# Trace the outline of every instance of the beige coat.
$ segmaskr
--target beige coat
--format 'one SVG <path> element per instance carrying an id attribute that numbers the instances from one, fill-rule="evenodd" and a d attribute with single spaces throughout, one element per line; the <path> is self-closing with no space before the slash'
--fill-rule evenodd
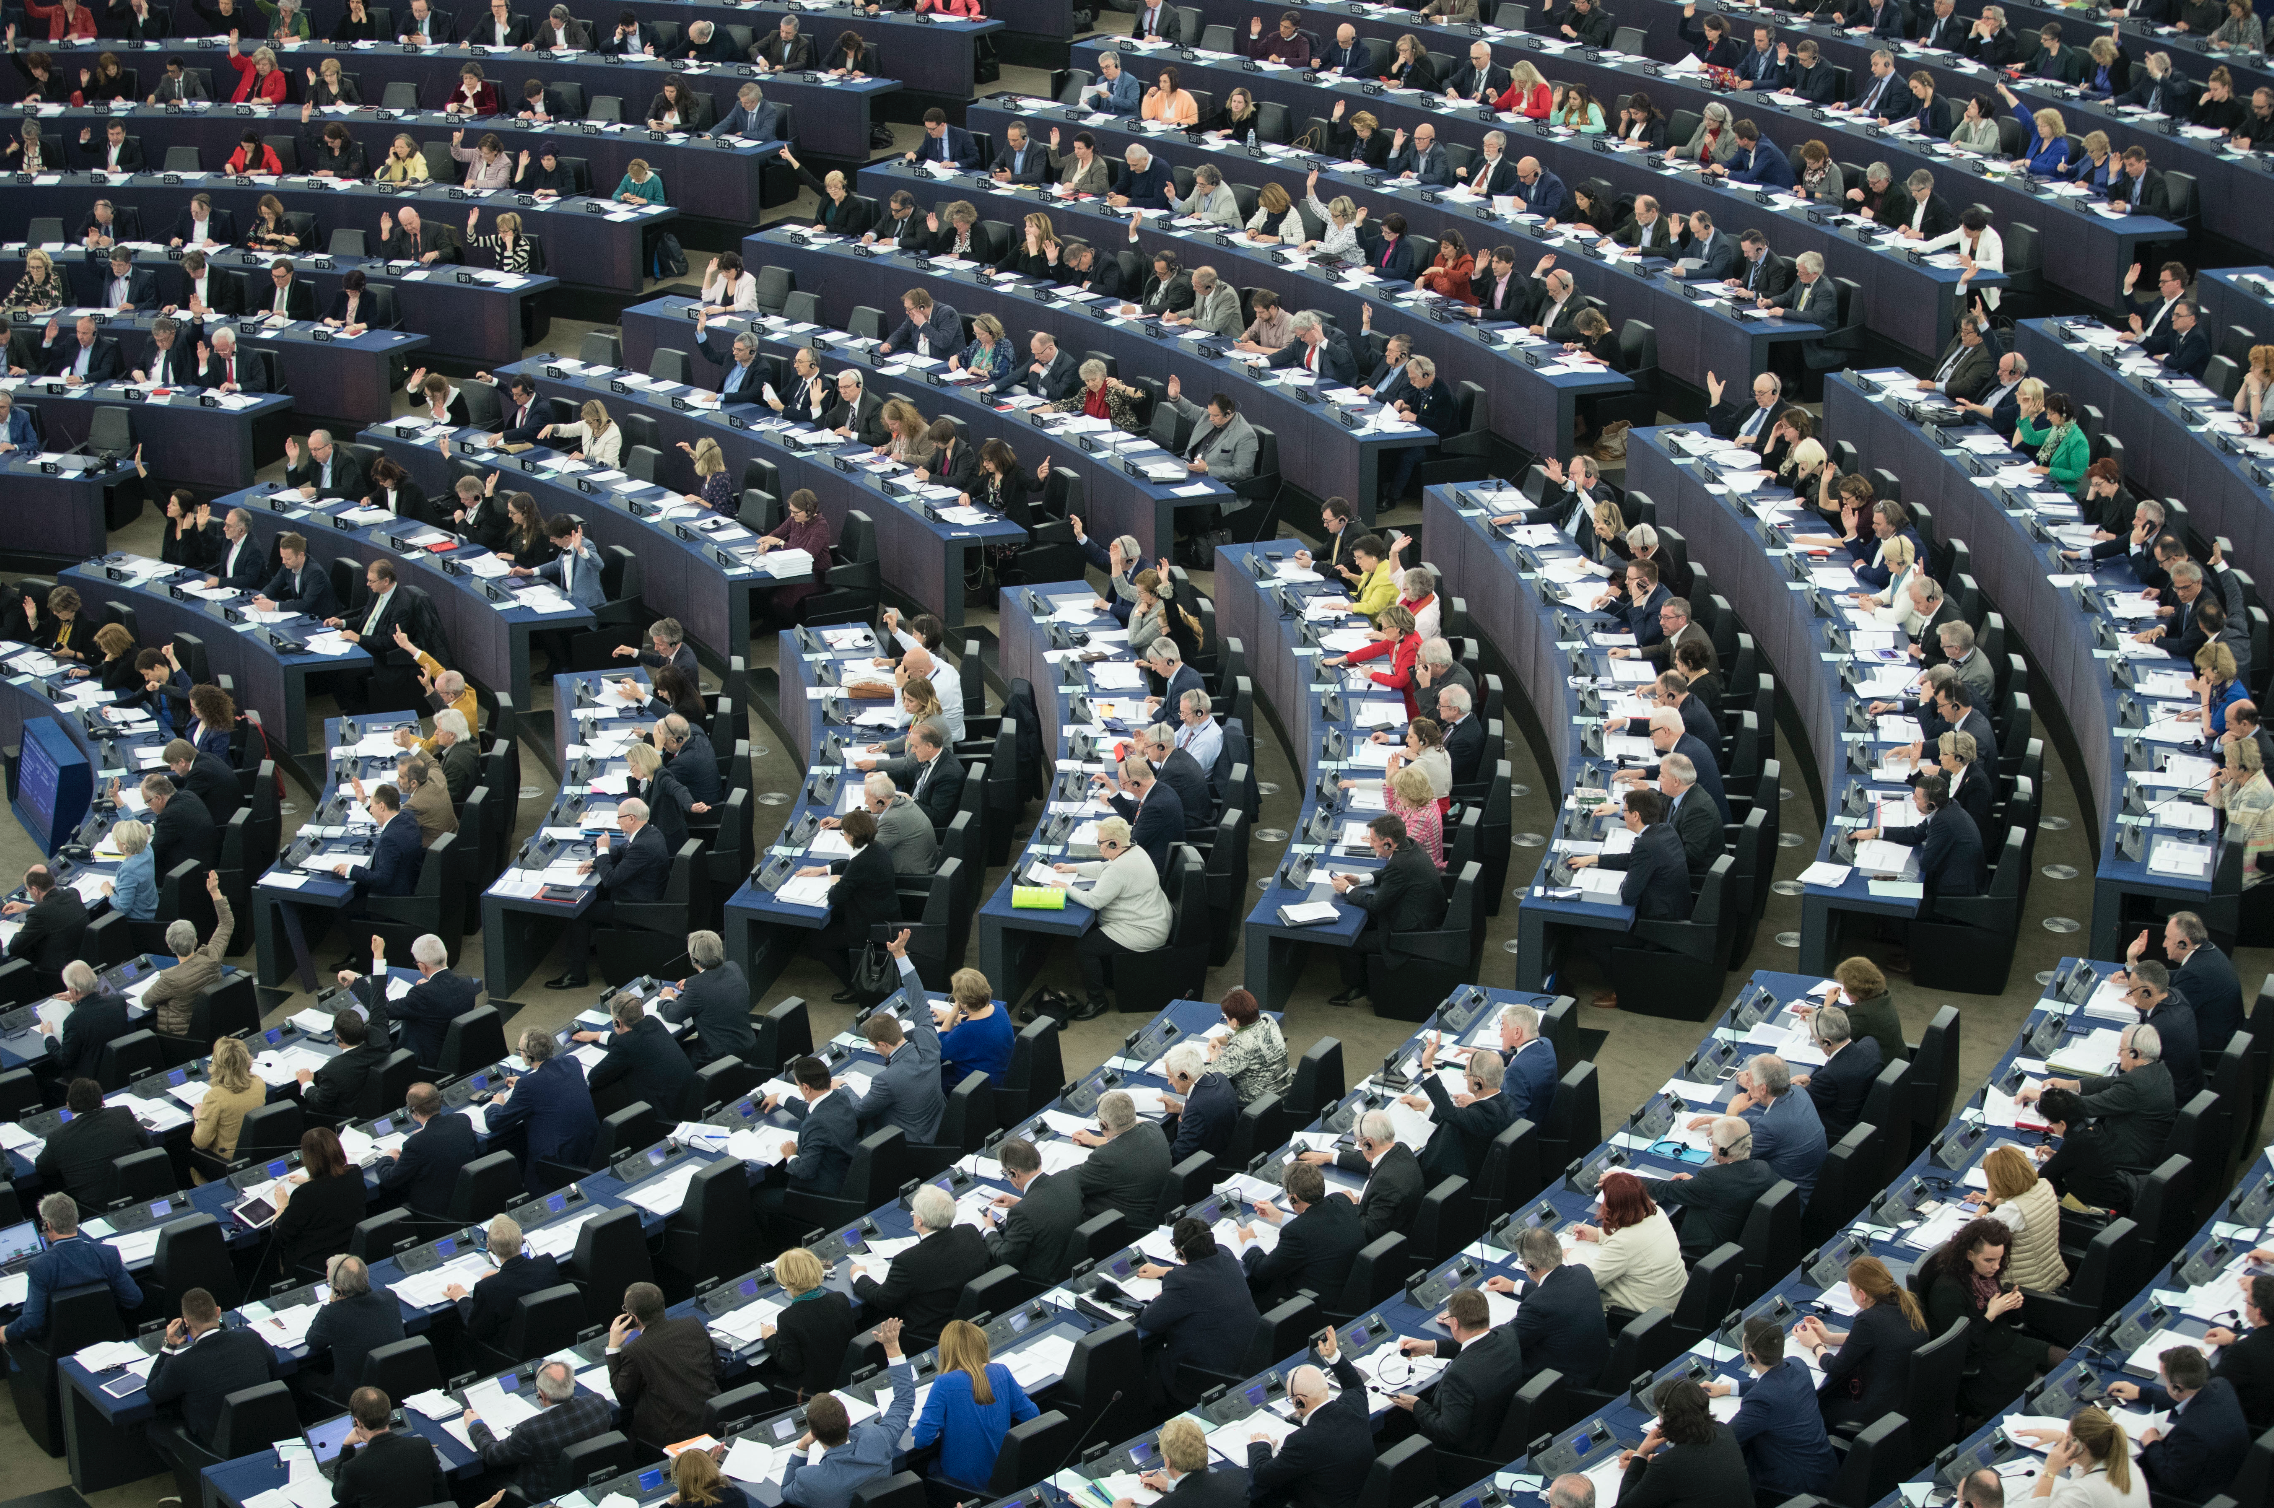
<path id="1" fill-rule="evenodd" d="M 222 962 L 233 927 L 233 916 L 225 895 L 215 897 L 217 922 L 212 934 L 201 947 L 173 967 L 162 971 L 146 991 L 143 1002 L 154 1011 L 156 1030 L 163 1035 L 182 1036 L 189 1031 L 194 1003 L 200 995 L 221 981 Z"/>
<path id="2" fill-rule="evenodd" d="M 244 1116 L 266 1102 L 266 1085 L 256 1078 L 245 1091 L 231 1093 L 212 1085 L 194 1112 L 192 1143 L 195 1148 L 205 1151 L 226 1162 L 234 1157 Z"/>
<path id="3" fill-rule="evenodd" d="M 438 777 L 419 785 L 408 797 L 407 808 L 420 827 L 422 848 L 431 848 L 440 835 L 457 832 L 459 824 L 445 784 Z"/>
<path id="4" fill-rule="evenodd" d="M 2008 1262 L 2008 1274 L 2021 1288 L 2049 1292 L 2065 1287 L 2070 1275 L 2059 1246 L 2059 1198 L 2051 1185 L 2040 1178 L 2027 1192 L 1990 1210 L 1990 1215 L 2014 1229 L 2014 1239 Z"/>

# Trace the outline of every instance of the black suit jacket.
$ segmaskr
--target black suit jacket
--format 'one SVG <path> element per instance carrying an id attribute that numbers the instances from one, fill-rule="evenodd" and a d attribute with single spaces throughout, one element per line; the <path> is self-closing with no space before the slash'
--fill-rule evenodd
<path id="1" fill-rule="evenodd" d="M 1371 1166 L 1355 1149 L 1341 1153 L 1336 1166 L 1368 1178 L 1358 1207 L 1364 1242 L 1370 1242 L 1394 1230 L 1410 1229 L 1424 1192 L 1424 1178 L 1416 1156 L 1404 1143 L 1397 1143 Z"/>
<path id="2" fill-rule="evenodd" d="M 1277 1245 L 1268 1254 L 1252 1247 L 1242 1253 L 1242 1262 L 1259 1309 L 1268 1309 L 1294 1296 L 1297 1289 L 1310 1289 L 1333 1303 L 1343 1291 L 1356 1256 L 1367 1240 L 1357 1205 L 1331 1194 L 1283 1223 Z"/>
<path id="3" fill-rule="evenodd" d="M 48 1135 L 35 1167 L 42 1179 L 70 1194 L 84 1207 L 99 1207 L 108 1202 L 117 1182 L 114 1168 L 118 1159 L 150 1146 L 150 1140 L 130 1109 L 123 1105 L 110 1105 L 95 1113 L 76 1117 Z"/>
<path id="4" fill-rule="evenodd" d="M 2169 219 L 2171 208 L 2168 191 L 2162 172 L 2150 166 L 2137 181 L 2128 174 L 2122 174 L 2111 182 L 2111 202 L 2128 202 L 2131 206 L 2129 213 Z"/>
<path id="5" fill-rule="evenodd" d="M 1872 1037 L 1859 1037 L 1831 1057 L 1825 1065 L 1810 1069 L 1807 1093 L 1814 1102 L 1828 1142 L 1836 1142 L 1858 1123 L 1872 1084 L 1882 1067 L 1879 1043 Z"/>
<path id="6" fill-rule="evenodd" d="M 322 1390 L 335 1400 L 342 1400 L 360 1383 L 365 1359 L 371 1350 L 405 1338 L 400 1304 L 390 1290 L 379 1288 L 352 1297 L 336 1298 L 321 1307 L 307 1334 L 310 1360 L 329 1354 L 330 1372 Z"/>
<path id="7" fill-rule="evenodd" d="M 447 1496 L 435 1447 L 421 1435 L 392 1431 L 359 1447 L 346 1447 L 341 1453 L 335 1481 L 335 1501 L 342 1508 L 416 1508 Z"/>
<path id="8" fill-rule="evenodd" d="M 474 979 L 445 970 L 417 982 L 400 1000 L 384 1001 L 384 982 L 368 975 L 357 982 L 356 993 L 369 1010 L 386 1012 L 403 1024 L 404 1046 L 409 1047 L 422 1065 L 439 1064 L 450 1022 L 474 1008 L 479 994 Z"/>
<path id="9" fill-rule="evenodd" d="M 24 916 L 22 926 L 6 948 L 7 959 L 27 959 L 44 975 L 59 976 L 64 966 L 77 956 L 89 920 L 83 899 L 69 886 L 57 885 Z M 161 880 L 166 871 L 158 870 Z"/>
<path id="10" fill-rule="evenodd" d="M 285 289 L 286 313 L 292 320 L 313 320 L 318 317 L 313 282 L 294 278 Z M 255 312 L 265 315 L 273 313 L 275 308 L 276 290 L 272 282 L 261 291 Z"/>
<path id="11" fill-rule="evenodd" d="M 2223 1378 L 2214 1376 L 2199 1393 L 2188 1399 L 2171 1421 L 2169 1432 L 2143 1449 L 2138 1461 L 2156 1495 L 2180 1501 L 2203 1501 L 2223 1492 L 2250 1450 L 2251 1436 L 2233 1385 Z"/>
<path id="12" fill-rule="evenodd" d="M 220 756 L 206 753 L 199 755 L 186 776 L 169 776 L 177 788 L 198 799 L 205 806 L 216 827 L 225 825 L 234 814 L 240 802 L 241 786 L 235 771 Z"/>
<path id="13" fill-rule="evenodd" d="M 612 900 L 637 902 L 661 900 L 669 880 L 672 858 L 660 832 L 649 824 L 642 826 L 628 845 L 615 845 L 595 862 L 594 880 Z"/>
<path id="14" fill-rule="evenodd" d="M 1446 729 L 1445 736 L 1453 783 L 1456 788 L 1473 783 L 1485 777 L 1485 740 L 1483 722 L 1473 704 L 1470 713 Z"/>
<path id="15" fill-rule="evenodd" d="M 985 1242 L 976 1229 L 960 1224 L 943 1231 L 931 1233 L 893 1260 L 883 1284 L 863 1276 L 854 1281 L 854 1297 L 879 1316 L 899 1316 L 917 1344 L 928 1348 L 937 1344 L 940 1330 L 952 1317 L 964 1286 L 992 1265 Z"/>
<path id="16" fill-rule="evenodd" d="M 774 1361 L 784 1375 L 794 1379 L 806 1396 L 841 1385 L 846 1375 L 850 1341 L 859 1328 L 845 1294 L 822 1290 L 787 1306 L 778 1318 L 776 1334 L 769 1344 Z"/>
<path id="17" fill-rule="evenodd" d="M 1682 847 L 1686 868 L 1693 879 L 1702 875 L 1725 850 L 1725 834 L 1718 810 L 1702 789 L 1695 787 L 1675 808 L 1671 825 Z"/>
<path id="18" fill-rule="evenodd" d="M 587 1084 L 596 1093 L 619 1080 L 626 1084 L 632 1099 L 645 1101 L 661 1116 L 676 1116 L 687 1085 L 696 1077 L 694 1068 L 660 1017 L 644 1016 L 630 1031 L 611 1033 L 603 1060 L 590 1071 Z"/>
<path id="19" fill-rule="evenodd" d="M 1151 1229 L 1164 1182 L 1170 1170 L 1169 1143 L 1160 1125 L 1142 1121 L 1098 1148 L 1073 1171 L 1083 1194 L 1083 1219 L 1090 1219 L 1110 1209 L 1121 1211 L 1133 1231 Z"/>
<path id="20" fill-rule="evenodd" d="M 521 1297 L 560 1285 L 561 1279 L 555 1259 L 548 1255 L 524 1254 L 505 1261 L 493 1276 L 478 1281 L 465 1299 L 458 1301 L 468 1335 L 476 1341 L 487 1341 L 503 1333 Z"/>
<path id="21" fill-rule="evenodd" d="M 1519 1313 L 1514 1323 L 1522 1348 L 1527 1377 L 1550 1367 L 1560 1372 L 1568 1385 L 1591 1386 L 1610 1359 L 1610 1342 L 1600 1294 L 1591 1271 L 1582 1266 L 1564 1264 L 1539 1284 L 1527 1286 L 1520 1296 Z M 1446 1343 L 1439 1342 L 1440 1355 L 1446 1351 Z"/>
<path id="22" fill-rule="evenodd" d="M 155 852 L 156 871 L 161 880 L 176 866 L 187 859 L 207 868 L 218 862 L 221 832 L 213 821 L 211 811 L 202 800 L 187 798 L 186 793 L 167 800 L 164 811 L 156 818 L 151 844 Z"/>
<path id="23" fill-rule="evenodd" d="M 328 572 L 310 558 L 304 562 L 296 583 L 292 571 L 282 567 L 261 588 L 259 594 L 276 603 L 279 608 L 298 611 L 310 617 L 321 619 L 339 615 L 340 606 L 330 584 Z"/>
<path id="24" fill-rule="evenodd" d="M 2195 1010 L 2199 1032 L 2199 1045 L 2205 1053 L 2223 1052 L 2231 1036 L 2244 1025 L 2244 1008 L 2239 977 L 2232 960 L 2214 945 L 2206 943 L 2195 950 L 2173 976 L 2173 985 Z"/>
<path id="25" fill-rule="evenodd" d="M 160 1406 L 178 1401 L 184 1428 L 197 1443 L 210 1445 L 226 1394 L 262 1385 L 274 1378 L 273 1356 L 267 1343 L 252 1330 L 241 1329 L 212 1329 L 178 1353 L 162 1353 L 155 1362 L 147 1382 L 149 1401 Z"/>
<path id="26" fill-rule="evenodd" d="M 400 1155 L 381 1177 L 381 1190 L 401 1193 L 405 1205 L 415 1212 L 438 1214 L 449 1207 L 460 1168 L 481 1154 L 480 1141 L 466 1117 L 452 1112 L 438 1115 L 405 1139 Z"/>
<path id="27" fill-rule="evenodd" d="M 330 1057 L 315 1073 L 314 1079 L 302 1097 L 303 1110 L 332 1117 L 353 1115 L 367 1085 L 377 1080 L 392 1049 L 384 1042 L 368 1040 L 361 1045 Z"/>
<path id="28" fill-rule="evenodd" d="M 994 1264 L 1015 1266 L 1023 1277 L 1045 1283 L 1058 1283 L 1070 1274 L 1073 1264 L 1085 1255 L 1084 1242 L 1075 1232 L 1082 1219 L 1082 1192 L 1078 1178 L 1071 1172 L 1040 1175 L 1029 1184 L 1018 1204 L 1012 1206 L 998 1231 L 985 1238 L 990 1259 Z"/>
<path id="29" fill-rule="evenodd" d="M 117 340 L 98 335 L 88 357 L 87 380 L 91 384 L 113 381 L 124 375 L 124 364 Z M 77 360 L 80 347 L 75 330 L 60 329 L 53 343 L 44 343 L 42 348 L 49 375 L 62 376 L 70 372 Z"/>
<path id="30" fill-rule="evenodd" d="M 1367 1411 L 1366 1386 L 1345 1354 L 1331 1368 L 1342 1391 L 1312 1411 L 1302 1424 L 1282 1441 L 1276 1455 L 1267 1442 L 1251 1441 L 1246 1445 L 1251 1497 L 1258 1502 L 1284 1501 L 1293 1508 L 1345 1508 L 1357 1500 L 1359 1488 L 1371 1471 L 1376 1451 Z"/>
<path id="31" fill-rule="evenodd" d="M 1658 821 L 1637 832 L 1632 850 L 1626 855 L 1606 858 L 1604 868 L 1624 868 L 1626 875 L 1621 888 L 1620 903 L 1635 907 L 1637 921 L 1686 919 L 1692 904 L 1686 853 L 1672 825 Z"/>
<path id="32" fill-rule="evenodd" d="M 212 210 L 206 226 L 206 238 L 225 246 L 233 245 L 238 241 L 233 212 L 216 206 Z M 172 234 L 187 246 L 195 244 L 196 225 L 189 208 L 185 207 L 177 217 Z M 234 279 L 217 273 L 209 279 L 213 285 L 227 284 L 234 289 Z M 222 307 L 217 300 L 208 300 L 209 304 L 218 310 Z"/>
<path id="33" fill-rule="evenodd" d="M 1739 1241 L 1753 1205 L 1778 1180 L 1775 1171 L 1766 1162 L 1750 1159 L 1741 1162 L 1704 1166 L 1689 1180 L 1646 1180 L 1646 1188 L 1658 1204 L 1683 1211 L 1678 1220 L 1683 1257 L 1694 1263 L 1724 1243 Z"/>
<path id="34" fill-rule="evenodd" d="M 1405 933 L 1432 930 L 1443 924 L 1448 904 L 1441 876 L 1425 850 L 1409 839 L 1398 847 L 1370 884 L 1353 888 L 1343 899 L 1369 914 L 1373 925 L 1381 934 L 1384 961 L 1393 966 L 1407 956 L 1399 943 Z"/>
<path id="35" fill-rule="evenodd" d="M 1524 1377 L 1520 1339 L 1510 1327 L 1493 1329 L 1458 1351 L 1432 1388 L 1421 1394 L 1413 1410 L 1417 1431 L 1446 1450 L 1480 1456 L 1492 1454 L 1512 1396 Z"/>

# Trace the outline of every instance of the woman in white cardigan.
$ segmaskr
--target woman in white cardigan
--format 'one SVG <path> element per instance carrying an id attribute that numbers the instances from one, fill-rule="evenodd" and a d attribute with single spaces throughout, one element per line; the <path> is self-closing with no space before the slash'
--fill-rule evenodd
<path id="1" fill-rule="evenodd" d="M 596 400 L 589 400 L 582 406 L 579 422 L 546 425 L 539 438 L 568 438 L 583 442 L 573 454 L 596 466 L 611 468 L 619 465 L 623 435 L 622 428 L 612 422 L 603 404 Z"/>
<path id="2" fill-rule="evenodd" d="M 1357 251 L 1359 227 L 1364 218 L 1364 210 L 1346 195 L 1337 197 L 1331 204 L 1323 204 L 1316 194 L 1319 171 L 1314 168 L 1307 179 L 1306 201 L 1313 214 L 1327 227 L 1324 236 L 1317 241 L 1306 241 L 1300 249 L 1321 256 L 1342 256 Z"/>
<path id="3" fill-rule="evenodd" d="M 1963 257 L 1970 258 L 1974 265 L 1962 280 L 1959 301 L 1961 308 L 1965 303 L 1964 294 L 1975 276 L 2004 272 L 2002 236 L 1990 223 L 1989 216 L 1979 208 L 1970 207 L 1961 212 L 1959 228 L 1924 243 L 1919 249 L 1926 254 L 1952 247 Z M 1988 308 L 1994 311 L 2000 304 L 2000 289 L 1993 286 L 1979 288 L 1978 293 Z"/>
<path id="4" fill-rule="evenodd" d="M 1658 1306 L 1671 1311 L 1678 1306 L 1688 1280 L 1679 1240 L 1667 1215 L 1650 1198 L 1641 1180 L 1633 1174 L 1617 1170 L 1603 1176 L 1599 1192 L 1604 1211 L 1602 1227 L 1579 1224 L 1571 1231 L 1578 1240 L 1598 1243 L 1599 1253 L 1592 1267 L 1606 1310 L 1626 1310 L 1639 1313 Z"/>
<path id="5" fill-rule="evenodd" d="M 1079 939 L 1078 952 L 1087 990 L 1087 1001 L 1076 1010 L 1077 1019 L 1092 1019 L 1109 1008 L 1107 992 L 1108 961 L 1119 953 L 1148 953 L 1167 945 L 1174 917 L 1150 855 L 1131 846 L 1127 820 L 1114 815 L 1099 822 L 1097 842 L 1102 862 L 1054 865 L 1065 889 L 1073 878 L 1089 882 L 1089 889 L 1071 893 L 1096 913 L 1097 925 Z"/>
<path id="6" fill-rule="evenodd" d="M 758 310 L 756 278 L 747 271 L 739 254 L 729 250 L 712 260 L 701 291 L 706 314 L 715 317 L 738 313 L 754 313 Z"/>
<path id="7" fill-rule="evenodd" d="M 2050 1429 L 2023 1427 L 2014 1432 L 2049 1452 L 2045 1469 L 2040 1472 L 2028 1501 L 2033 1504 L 2050 1501 L 2054 1508 L 2147 1508 L 2150 1498 L 2145 1475 L 2132 1459 L 2126 1432 L 2101 1408 L 2089 1405 L 2071 1416 L 2068 1432 L 2057 1435 Z"/>

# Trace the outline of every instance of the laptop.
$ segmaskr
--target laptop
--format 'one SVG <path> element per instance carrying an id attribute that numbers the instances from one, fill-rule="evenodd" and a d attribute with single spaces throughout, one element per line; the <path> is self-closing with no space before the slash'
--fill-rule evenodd
<path id="1" fill-rule="evenodd" d="M 12 1270 L 17 1264 L 27 1262 L 46 1248 L 36 1221 L 25 1221 L 0 1230 L 0 1270 Z"/>
<path id="2" fill-rule="evenodd" d="M 310 1449 L 320 1474 L 329 1479 L 336 1474 L 338 1457 L 355 1425 L 352 1414 L 343 1414 L 310 1426 L 304 1432 L 304 1440 Z"/>

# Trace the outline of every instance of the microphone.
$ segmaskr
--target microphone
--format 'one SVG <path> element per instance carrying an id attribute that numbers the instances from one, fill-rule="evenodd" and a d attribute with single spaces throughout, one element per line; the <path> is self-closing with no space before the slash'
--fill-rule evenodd
<path id="1" fill-rule="evenodd" d="M 1117 1389 L 1068 1453 L 1048 1475 L 1054 1475 L 1073 1461 L 1125 1394 L 1125 1390 Z"/>

